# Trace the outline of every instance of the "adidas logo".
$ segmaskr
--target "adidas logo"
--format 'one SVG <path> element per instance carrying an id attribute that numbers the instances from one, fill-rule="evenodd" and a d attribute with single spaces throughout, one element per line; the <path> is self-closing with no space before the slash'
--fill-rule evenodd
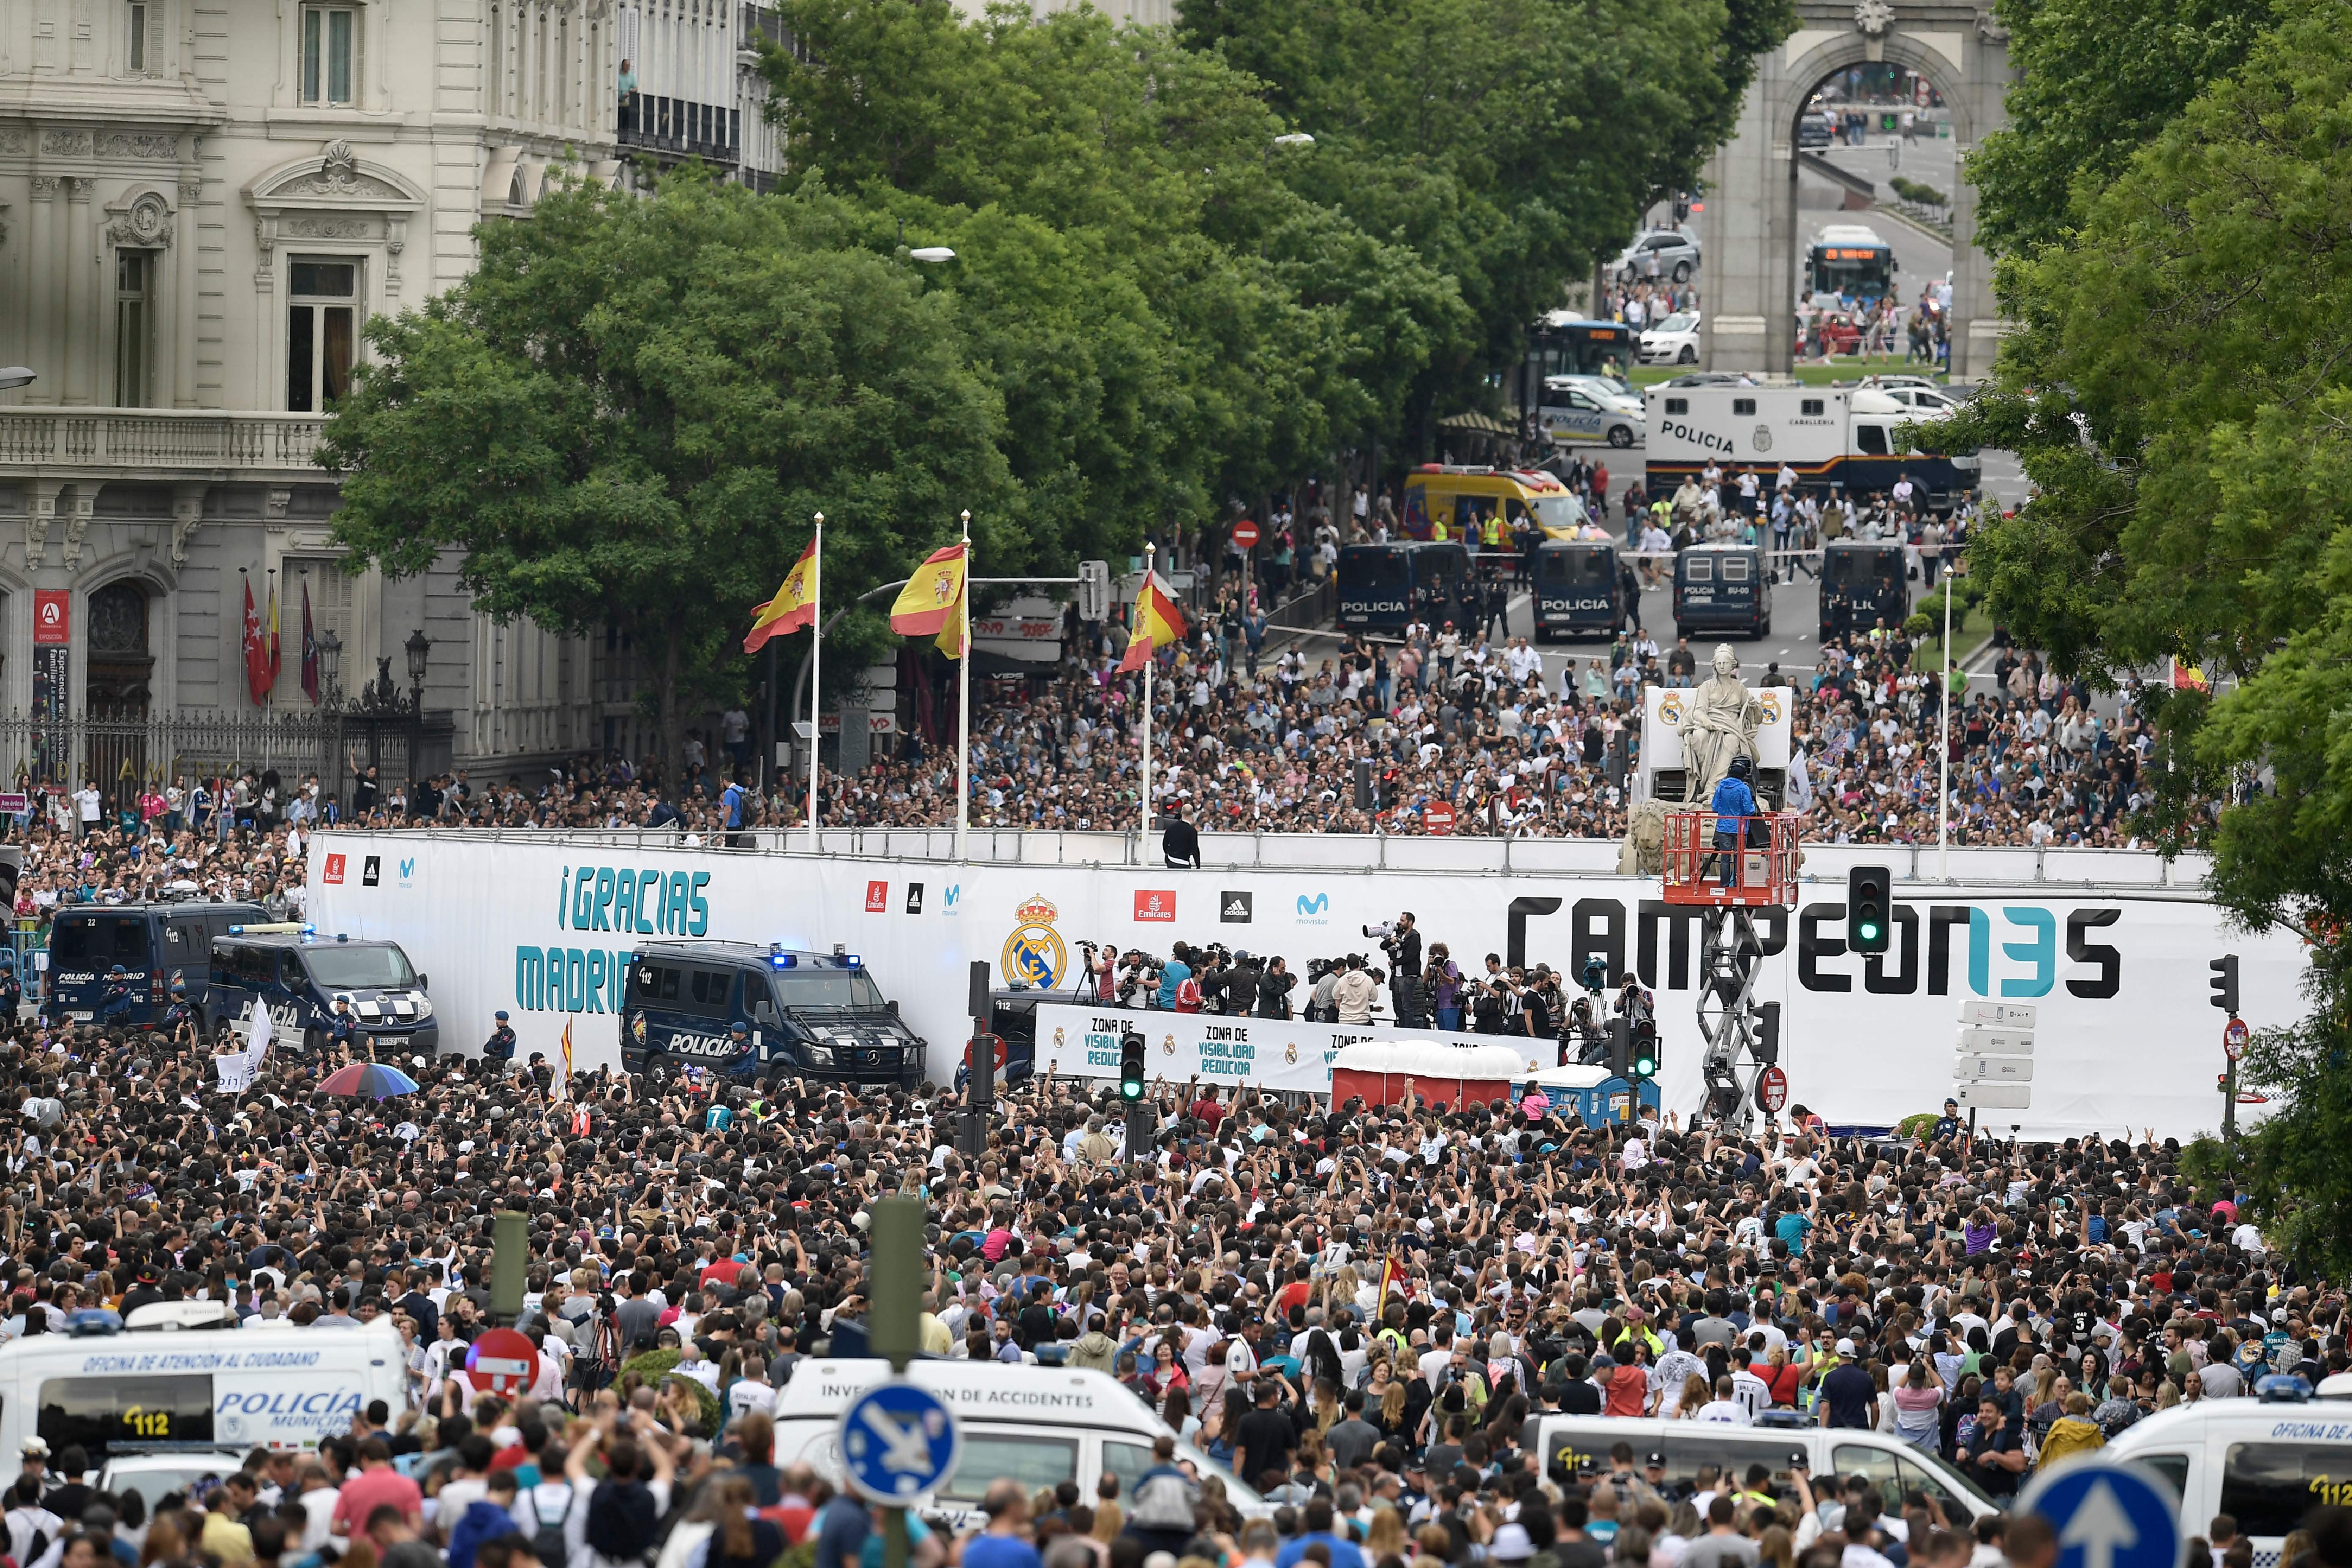
<path id="1" fill-rule="evenodd" d="M 1236 915 L 1247 913 L 1247 905 L 1238 898 L 1228 901 L 1225 907 L 1225 912 L 1229 915 Z"/>

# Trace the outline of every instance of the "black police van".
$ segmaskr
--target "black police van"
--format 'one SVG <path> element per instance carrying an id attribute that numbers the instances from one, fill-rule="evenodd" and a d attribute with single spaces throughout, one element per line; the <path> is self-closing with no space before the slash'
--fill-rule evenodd
<path id="1" fill-rule="evenodd" d="M 1537 547 L 1534 572 L 1534 638 L 1538 643 L 1588 635 L 1606 638 L 1615 636 L 1626 610 L 1615 546 L 1603 541 L 1549 541 Z"/>
<path id="2" fill-rule="evenodd" d="M 1772 624 L 1769 553 L 1762 546 L 1722 543 L 1691 545 L 1678 553 L 1675 566 L 1674 615 L 1678 637 L 1712 632 L 1735 633 L 1756 638 L 1769 635 Z"/>
<path id="3" fill-rule="evenodd" d="M 215 940 L 234 928 L 269 920 L 258 904 L 184 902 L 64 907 L 54 915 L 40 1013 L 48 1020 L 93 1021 L 103 1005 L 114 965 L 123 967 L 130 1009 L 122 1016 L 126 1026 L 143 1027 L 162 1023 L 171 1005 L 171 986 L 182 983 L 190 1005 L 201 1006 L 208 984 L 211 950 Z"/>
<path id="4" fill-rule="evenodd" d="M 1346 630 L 1400 631 L 1417 617 L 1436 626 L 1447 620 L 1466 624 L 1474 603 L 1469 549 L 1460 542 L 1402 542 L 1350 544 L 1340 551 L 1336 571 L 1338 624 Z"/>
<path id="5" fill-rule="evenodd" d="M 1868 632 L 1882 617 L 1889 630 L 1899 627 L 1911 613 L 1906 547 L 1896 541 L 1839 540 L 1824 544 L 1820 585 L 1820 635 L 1823 640 L 1851 632 Z"/>
<path id="6" fill-rule="evenodd" d="M 927 1044 L 900 1019 L 897 1003 L 885 998 L 858 956 L 839 950 L 825 953 L 705 938 L 640 944 L 631 954 L 620 1026 L 623 1068 L 663 1086 L 690 1067 L 739 1080 L 768 1083 L 793 1078 L 861 1085 L 895 1085 L 912 1090 L 924 1080 Z"/>
<path id="7" fill-rule="evenodd" d="M 437 1055 L 438 1032 L 425 975 L 418 973 L 396 942 L 319 935 L 312 928 L 287 921 L 231 928 L 212 947 L 209 987 L 201 1011 L 208 1032 L 215 1037 L 241 1023 L 258 998 L 271 1017 L 274 1038 L 289 1045 L 299 1039 L 305 1049 L 322 1049 L 332 1029 L 336 998 L 349 997 L 355 1036 L 373 1045 L 378 1060 L 401 1055 Z"/>

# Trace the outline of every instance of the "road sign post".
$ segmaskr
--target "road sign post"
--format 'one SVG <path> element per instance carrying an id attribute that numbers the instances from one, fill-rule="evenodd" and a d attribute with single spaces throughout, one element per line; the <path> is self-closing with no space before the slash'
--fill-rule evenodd
<path id="1" fill-rule="evenodd" d="M 1777 1117 L 1788 1103 L 1789 1085 L 1786 1071 L 1776 1064 L 1764 1067 L 1759 1076 L 1756 1093 L 1759 1109 Z"/>
<path id="2" fill-rule="evenodd" d="M 924 1204 L 915 1197 L 888 1197 L 875 1202 L 870 1211 L 871 1256 L 867 1281 L 868 1334 L 871 1350 L 890 1361 L 893 1379 L 864 1393 L 844 1411 L 835 1436 L 851 1488 L 884 1508 L 884 1568 L 907 1568 L 908 1545 L 905 1510 L 908 1502 L 950 1478 L 961 1452 L 961 1435 L 952 1412 L 934 1393 L 903 1380 L 908 1363 L 919 1349 L 925 1284 L 922 1270 Z"/>
<path id="3" fill-rule="evenodd" d="M 2250 1029 L 2233 1012 L 2225 1025 L 2223 1041 L 2228 1064 L 2224 1079 L 2225 1105 L 2222 1129 L 2225 1140 L 2235 1138 L 2235 1108 L 2238 1098 L 2239 1061 L 2250 1038 Z"/>
<path id="4" fill-rule="evenodd" d="M 2042 1516 L 2056 1534 L 2059 1552 L 2050 1568 L 2182 1568 L 2187 1545 L 2177 1518 L 2176 1494 L 2160 1476 L 2142 1465 L 2086 1456 L 2037 1476 L 2018 1500 L 2018 1512 Z"/>

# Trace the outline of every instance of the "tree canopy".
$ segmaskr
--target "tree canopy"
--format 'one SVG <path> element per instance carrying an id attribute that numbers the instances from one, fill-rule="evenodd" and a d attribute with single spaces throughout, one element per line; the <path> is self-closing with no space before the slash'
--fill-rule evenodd
<path id="1" fill-rule="evenodd" d="M 991 559 L 1017 569 L 1039 550 L 1014 521 L 1019 490 L 1000 447 L 1005 411 L 997 389 L 973 368 L 960 312 L 916 273 L 862 244 L 870 217 L 817 188 L 776 199 L 688 175 L 646 199 L 556 179 L 528 222 L 484 226 L 481 264 L 467 279 L 419 310 L 370 322 L 371 354 L 328 427 L 320 460 L 345 470 L 337 540 L 395 575 L 421 571 L 445 549 L 459 552 L 461 580 L 485 611 L 578 635 L 610 625 L 626 634 L 652 667 L 666 757 L 677 755 L 683 703 L 722 668 L 721 655 L 807 539 L 814 511 L 857 522 L 828 537 L 827 589 L 848 595 L 892 577 L 952 533 L 967 507 Z"/>
<path id="2" fill-rule="evenodd" d="M 1969 552 L 1996 616 L 2065 668 L 2106 685 L 2178 660 L 2213 672 L 2216 693 L 2156 692 L 2164 752 L 2156 805 L 2215 855 L 2210 886 L 2221 904 L 2249 927 L 2288 926 L 2310 942 L 2309 1015 L 2298 1028 L 2261 1037 L 2246 1072 L 2273 1094 L 2275 1113 L 2231 1153 L 2201 1156 L 2252 1184 L 2266 1216 L 2339 1269 L 2352 1253 L 2352 1161 L 2340 1070 L 2352 1030 L 2352 233 L 2341 217 L 2352 199 L 2352 8 L 2340 0 L 2286 0 L 2234 68 L 2209 82 L 2101 189 L 2088 174 L 2072 188 L 2077 209 L 2048 242 L 2003 261 L 2002 292 L 2021 328 L 2003 343 L 1993 381 L 1942 437 L 2017 450 L 2038 492 L 2014 517 L 1993 521 Z"/>

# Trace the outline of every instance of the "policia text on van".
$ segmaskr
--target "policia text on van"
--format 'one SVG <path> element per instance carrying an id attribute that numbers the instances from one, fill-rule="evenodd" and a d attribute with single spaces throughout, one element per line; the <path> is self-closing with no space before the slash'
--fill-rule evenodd
<path id="1" fill-rule="evenodd" d="M 916 1088 L 924 1079 L 927 1045 L 899 1019 L 896 1003 L 886 999 L 856 954 L 823 953 L 719 940 L 688 940 L 640 945 L 631 955 L 620 1027 L 623 1068 L 664 1082 L 689 1066 L 743 1080 L 813 1079 Z"/>

